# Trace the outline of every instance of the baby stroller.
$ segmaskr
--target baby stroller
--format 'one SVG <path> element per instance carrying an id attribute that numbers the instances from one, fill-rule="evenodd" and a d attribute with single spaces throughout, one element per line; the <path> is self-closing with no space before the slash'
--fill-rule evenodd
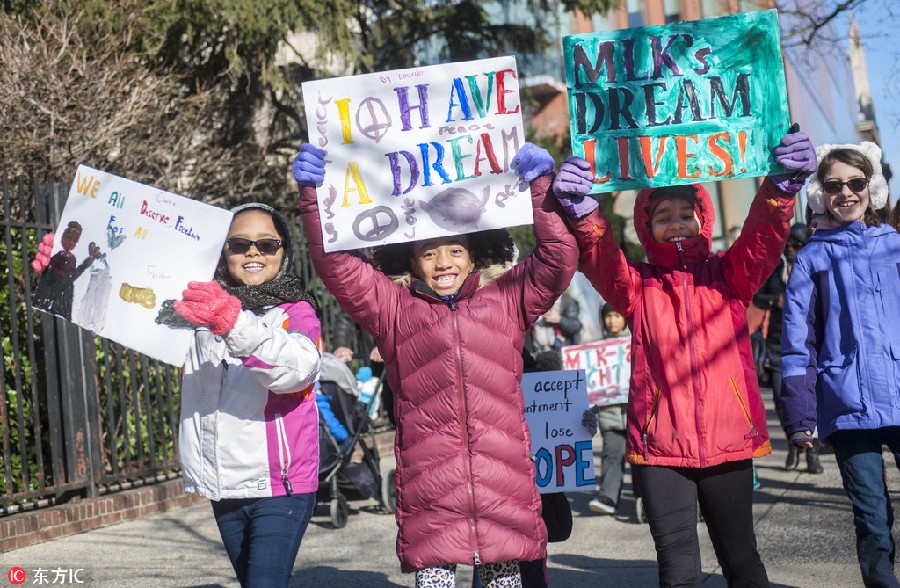
<path id="1" fill-rule="evenodd" d="M 324 353 L 320 381 L 320 393 L 327 397 L 329 406 L 337 419 L 347 430 L 349 437 L 339 444 L 320 412 L 319 419 L 319 442 L 320 448 L 319 483 L 316 502 L 329 502 L 331 521 L 334 528 L 345 527 L 349 513 L 348 495 L 354 495 L 364 499 L 376 496 L 384 513 L 394 513 L 396 505 L 396 492 L 394 469 L 382 474 L 373 425 L 370 416 L 372 405 L 378 395 L 374 393 L 367 404 L 360 403 L 356 378 L 345 364 L 331 354 Z M 362 461 L 357 464 L 352 461 L 358 446 Z"/>

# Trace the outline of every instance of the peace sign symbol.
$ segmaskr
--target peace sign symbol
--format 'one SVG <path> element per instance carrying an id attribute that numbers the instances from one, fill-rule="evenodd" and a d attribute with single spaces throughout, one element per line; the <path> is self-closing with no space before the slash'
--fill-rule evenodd
<path id="1" fill-rule="evenodd" d="M 369 97 L 361 101 L 356 118 L 357 126 L 363 135 L 377 143 L 383 138 L 392 124 L 392 119 L 387 109 L 384 104 L 379 98 Z M 363 121 L 363 114 L 368 114 L 366 121 Z"/>
<path id="2" fill-rule="evenodd" d="M 377 206 L 366 211 L 358 215 L 353 223 L 353 229 L 354 233 L 360 240 L 368 242 L 377 242 L 389 236 L 398 229 L 399 223 L 398 219 L 390 207 L 384 206 Z M 362 230 L 362 226 L 367 221 L 372 224 L 364 233 Z"/>

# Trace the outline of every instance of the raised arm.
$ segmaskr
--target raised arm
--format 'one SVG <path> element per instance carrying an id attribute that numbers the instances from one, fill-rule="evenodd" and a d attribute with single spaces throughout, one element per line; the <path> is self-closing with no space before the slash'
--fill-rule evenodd
<path id="1" fill-rule="evenodd" d="M 781 143 L 774 151 L 776 162 L 791 171 L 787 173 L 770 176 L 764 180 L 753 202 L 739 237 L 726 253 L 723 260 L 725 278 L 732 290 L 742 300 L 749 302 L 777 265 L 789 233 L 795 194 L 800 191 L 806 180 L 816 170 L 816 156 L 811 142 L 806 134 L 798 131 L 798 126 L 794 125 L 790 133 L 781 138 Z"/>
<path id="2" fill-rule="evenodd" d="M 592 185 L 594 175 L 588 162 L 576 156 L 570 156 L 563 163 L 553 183 L 552 192 L 559 201 L 566 213 L 568 223 L 574 234 L 580 253 L 578 269 L 582 271 L 602 297 L 627 318 L 631 316 L 637 300 L 639 281 L 637 274 L 629 265 L 623 253 L 614 239 L 611 224 L 607 218 L 599 212 L 597 200 L 588 195 Z"/>
<path id="3" fill-rule="evenodd" d="M 576 269 L 578 250 L 574 239 L 562 219 L 560 206 L 556 199 L 546 197 L 553 177 L 554 162 L 548 152 L 527 142 L 515 157 L 514 162 L 521 178 L 530 182 L 534 220 L 533 228 L 536 245 L 530 256 L 513 268 L 502 280 L 503 285 L 516 284 L 519 290 L 515 295 L 522 301 L 521 316 L 523 329 L 527 329 L 539 317 L 552 307 L 555 301 L 567 288 Z"/>
<path id="4" fill-rule="evenodd" d="M 317 273 L 326 287 L 335 297 L 343 309 L 366 330 L 382 339 L 386 325 L 391 325 L 398 306 L 400 288 L 382 273 L 378 271 L 362 256 L 353 252 L 325 252 L 323 242 L 315 185 L 322 182 L 324 175 L 324 151 L 305 143 L 294 161 L 293 172 L 300 191 L 299 207 L 309 247 L 309 253 Z"/>

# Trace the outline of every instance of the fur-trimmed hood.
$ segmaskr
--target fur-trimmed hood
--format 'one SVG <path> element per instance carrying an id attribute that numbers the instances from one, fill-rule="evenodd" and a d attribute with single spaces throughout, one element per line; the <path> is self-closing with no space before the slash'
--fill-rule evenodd
<path id="1" fill-rule="evenodd" d="M 652 195 L 661 188 L 642 189 L 635 200 L 633 219 L 636 232 L 646 254 L 649 263 L 663 267 L 670 267 L 685 262 L 692 262 L 701 261 L 710 256 L 712 236 L 715 220 L 715 214 L 712 201 L 706 189 L 701 184 L 691 184 L 696 190 L 696 207 L 699 211 L 701 229 L 697 236 L 686 239 L 680 243 L 684 256 L 684 260 L 679 256 L 678 247 L 675 243 L 658 243 L 654 241 L 650 231 L 649 222 L 650 207 Z"/>

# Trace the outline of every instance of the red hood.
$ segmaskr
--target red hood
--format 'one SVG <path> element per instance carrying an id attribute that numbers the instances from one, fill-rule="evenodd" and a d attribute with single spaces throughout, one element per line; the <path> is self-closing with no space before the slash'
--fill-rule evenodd
<path id="1" fill-rule="evenodd" d="M 659 188 L 648 188 L 640 191 L 637 196 L 634 208 L 634 221 L 636 233 L 645 251 L 649 264 L 665 267 L 679 265 L 683 262 L 679 257 L 678 249 L 676 243 L 658 243 L 653 240 L 648 226 L 649 220 L 648 212 L 651 194 Z M 684 255 L 684 262 L 695 262 L 702 261 L 709 257 L 711 250 L 711 244 L 715 215 L 712 201 L 706 189 L 701 184 L 692 184 L 697 190 L 697 195 L 699 202 L 701 229 L 697 236 L 682 241 L 681 245 Z"/>

